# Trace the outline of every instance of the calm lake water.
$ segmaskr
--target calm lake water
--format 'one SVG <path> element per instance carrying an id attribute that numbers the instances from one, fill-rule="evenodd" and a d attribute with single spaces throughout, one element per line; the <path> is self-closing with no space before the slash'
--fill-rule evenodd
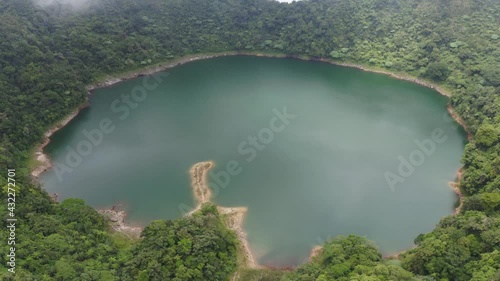
<path id="1" fill-rule="evenodd" d="M 217 165 L 211 173 L 210 182 L 216 193 L 215 203 L 225 206 L 246 206 L 250 209 L 244 225 L 252 249 L 261 264 L 280 266 L 296 265 L 305 261 L 312 247 L 331 237 L 354 233 L 375 241 L 383 253 L 391 253 L 411 247 L 417 234 L 431 231 L 441 217 L 452 213 L 457 199 L 447 183 L 454 180 L 465 143 L 465 133 L 446 113 L 446 99 L 432 90 L 411 83 L 353 69 L 297 60 L 249 57 L 225 57 L 189 63 L 151 77 L 143 77 L 95 91 L 91 99 L 91 107 L 84 110 L 66 127 L 54 135 L 47 151 L 57 166 L 41 176 L 41 180 L 48 192 L 58 193 L 61 199 L 72 197 L 82 198 L 97 209 L 122 203 L 132 224 L 145 225 L 156 219 L 175 219 L 194 204 L 188 171 L 194 163 L 213 159 Z"/>

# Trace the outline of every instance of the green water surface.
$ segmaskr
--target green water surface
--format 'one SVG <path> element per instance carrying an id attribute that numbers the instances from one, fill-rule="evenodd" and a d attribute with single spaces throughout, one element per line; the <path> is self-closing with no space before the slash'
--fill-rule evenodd
<path id="1" fill-rule="evenodd" d="M 55 134 L 46 150 L 57 167 L 42 175 L 41 180 L 48 191 L 58 193 L 61 199 L 72 197 L 82 198 L 98 209 L 121 203 L 128 212 L 128 219 L 133 224 L 146 225 L 153 219 L 176 219 L 193 204 L 188 169 L 198 161 L 213 160 L 217 164 L 208 180 L 215 192 L 215 203 L 225 206 L 247 206 L 249 211 L 244 224 L 252 250 L 260 263 L 277 266 L 296 265 L 306 260 L 312 246 L 337 235 L 357 234 L 375 241 L 384 253 L 391 253 L 411 247 L 417 234 L 431 231 L 440 218 L 453 212 L 457 199 L 447 183 L 455 179 L 465 143 L 464 131 L 446 114 L 446 99 L 430 89 L 384 76 L 327 64 L 294 60 L 250 57 L 225 57 L 189 63 L 151 77 L 142 77 L 96 91 L 91 98 L 91 107 L 85 109 L 67 126 Z M 401 172 L 397 169 L 407 161 Z"/>

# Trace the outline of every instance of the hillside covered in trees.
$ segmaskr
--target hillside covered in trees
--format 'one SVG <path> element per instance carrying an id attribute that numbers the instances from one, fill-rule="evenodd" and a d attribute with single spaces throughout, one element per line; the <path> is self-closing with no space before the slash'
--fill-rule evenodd
<path id="1" fill-rule="evenodd" d="M 0 208 L 1 221 L 0 236 L 8 238 L 7 219 L 7 169 L 16 169 L 17 262 L 15 274 L 7 272 L 7 256 L 1 266 L 0 280 L 227 280 L 237 268 L 237 241 L 214 208 L 208 207 L 192 218 L 154 222 L 144 230 L 142 240 L 134 241 L 109 231 L 108 222 L 81 200 L 75 198 L 54 204 L 47 194 L 30 176 L 34 147 L 42 141 L 44 132 L 87 100 L 86 87 L 107 77 L 177 59 L 187 55 L 232 51 L 294 55 L 352 63 L 403 74 L 430 81 L 451 93 L 450 103 L 463 120 L 473 138 L 467 145 L 462 160 L 464 167 L 460 187 L 466 198 L 460 214 L 443 218 L 432 232 L 415 237 L 416 247 L 401 255 L 401 267 L 382 260 L 375 247 L 363 239 L 352 236 L 331 240 L 316 259 L 293 272 L 253 271 L 240 276 L 249 280 L 500 280 L 500 2 L 495 0 L 318 0 L 294 2 L 290 4 L 264 0 L 90 0 L 78 9 L 59 3 L 40 6 L 29 0 L 1 0 L 0 5 L 0 183 L 5 201 Z M 5 240 L 2 253 L 8 253 L 10 247 Z"/>

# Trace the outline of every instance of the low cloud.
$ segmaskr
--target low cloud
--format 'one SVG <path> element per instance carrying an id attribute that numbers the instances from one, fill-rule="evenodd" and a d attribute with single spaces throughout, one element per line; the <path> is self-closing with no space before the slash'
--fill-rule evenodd
<path id="1" fill-rule="evenodd" d="M 107 0 L 33 0 L 34 3 L 44 9 L 54 9 L 59 10 L 64 9 L 83 10 L 92 7 L 98 7 L 103 5 Z"/>

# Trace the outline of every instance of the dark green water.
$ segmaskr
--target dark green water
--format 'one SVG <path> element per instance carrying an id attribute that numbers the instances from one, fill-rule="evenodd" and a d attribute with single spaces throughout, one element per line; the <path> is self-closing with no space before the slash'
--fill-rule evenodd
<path id="1" fill-rule="evenodd" d="M 215 203 L 225 206 L 247 206 L 249 211 L 245 224 L 251 247 L 260 263 L 279 266 L 299 264 L 306 259 L 312 246 L 336 235 L 355 233 L 375 241 L 385 254 L 411 247 L 417 235 L 431 230 L 441 217 L 452 213 L 457 199 L 447 183 L 454 180 L 465 142 L 464 132 L 447 115 L 445 98 L 426 88 L 384 76 L 326 64 L 293 60 L 249 57 L 223 57 L 179 66 L 154 78 L 139 78 L 96 91 L 91 98 L 91 107 L 86 109 L 66 127 L 54 135 L 47 151 L 58 167 L 40 177 L 46 189 L 59 194 L 62 199 L 70 197 L 82 198 L 98 209 L 120 203 L 124 205 L 132 223 L 144 225 L 154 219 L 176 219 L 189 206 L 193 206 L 188 169 L 198 161 L 214 160 L 217 165 L 209 179 L 216 192 Z M 95 145 L 87 141 L 85 131 L 92 132 Z M 105 131 L 101 142 L 96 130 L 102 126 Z M 410 162 L 400 174 L 398 167 L 405 161 Z M 120 97 L 136 93 L 128 103 Z M 284 107 L 290 118 L 275 116 L 283 114 Z M 72 154 L 73 149 L 82 155 L 81 159 Z M 423 149 L 416 145 L 419 141 L 427 146 Z M 253 135 L 258 143 L 250 144 Z"/>

